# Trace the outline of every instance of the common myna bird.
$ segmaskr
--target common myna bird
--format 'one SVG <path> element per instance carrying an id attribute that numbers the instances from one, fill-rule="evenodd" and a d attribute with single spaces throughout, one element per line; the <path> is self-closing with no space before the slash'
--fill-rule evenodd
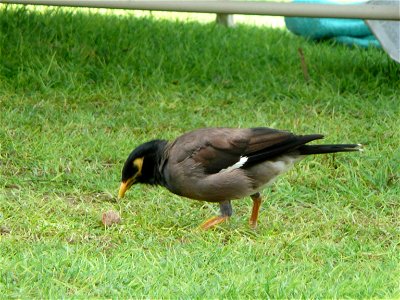
<path id="1" fill-rule="evenodd" d="M 212 218 L 201 224 L 202 228 L 207 229 L 228 219 L 232 214 L 231 200 L 250 196 L 253 201 L 253 206 L 250 221 L 252 227 L 256 227 L 261 200 L 260 191 L 265 187 L 272 184 L 275 178 L 292 167 L 294 163 L 311 154 L 319 154 L 355 151 L 361 151 L 361 144 L 305 145 L 311 141 L 323 138 L 321 134 L 301 135 L 296 135 L 289 132 L 267 128 L 234 129 L 230 128 L 203 128 L 186 133 L 171 142 L 164 140 L 152 140 L 139 146 L 131 152 L 122 169 L 122 181 L 119 192 L 118 198 L 122 198 L 127 190 L 135 183 L 139 183 L 163 186 L 173 193 L 187 198 L 212 202 L 218 202 L 220 207 L 220 215 Z"/>

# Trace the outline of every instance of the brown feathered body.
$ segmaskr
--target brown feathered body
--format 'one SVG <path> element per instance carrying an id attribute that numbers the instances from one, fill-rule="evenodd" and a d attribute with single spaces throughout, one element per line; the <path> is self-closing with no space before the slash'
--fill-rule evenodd
<path id="1" fill-rule="evenodd" d="M 197 130 L 185 134 L 166 146 L 164 152 L 164 162 L 160 171 L 163 173 L 166 183 L 165 187 L 174 193 L 189 198 L 214 202 L 237 199 L 256 193 L 272 183 L 277 176 L 286 171 L 303 156 L 295 148 L 289 149 L 282 154 L 271 153 L 271 157 L 261 157 L 258 161 L 248 162 L 251 157 L 262 154 L 267 149 L 272 150 L 278 145 L 282 145 L 293 137 L 291 133 L 269 129 L 244 129 L 214 128 Z M 312 136 L 313 140 L 321 136 Z M 243 163 L 239 163 L 242 158 Z"/>

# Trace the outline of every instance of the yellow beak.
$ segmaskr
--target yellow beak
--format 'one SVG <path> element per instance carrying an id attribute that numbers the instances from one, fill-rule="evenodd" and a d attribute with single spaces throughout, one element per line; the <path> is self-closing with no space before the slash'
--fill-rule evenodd
<path id="1" fill-rule="evenodd" d="M 118 195 L 118 199 L 120 199 L 124 197 L 126 191 L 129 189 L 130 185 L 128 184 L 128 180 L 127 182 L 123 182 L 121 183 Z"/>

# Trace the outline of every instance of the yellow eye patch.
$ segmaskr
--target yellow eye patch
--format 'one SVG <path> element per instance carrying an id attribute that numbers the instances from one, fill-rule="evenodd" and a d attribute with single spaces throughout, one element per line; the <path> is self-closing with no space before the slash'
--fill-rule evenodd
<path id="1" fill-rule="evenodd" d="M 138 169 L 138 171 L 136 175 L 140 175 L 142 171 L 143 161 L 143 156 L 142 158 L 138 158 L 133 161 L 133 165 Z"/>

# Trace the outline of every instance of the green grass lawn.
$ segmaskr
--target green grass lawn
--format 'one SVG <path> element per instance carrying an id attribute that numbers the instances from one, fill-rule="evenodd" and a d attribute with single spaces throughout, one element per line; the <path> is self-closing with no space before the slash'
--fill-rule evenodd
<path id="1" fill-rule="evenodd" d="M 328 42 L 316 43 L 294 36 L 285 30 L 241 25 L 233 29 L 214 25 L 125 15 L 99 14 L 95 11 L 63 9 L 27 10 L 20 6 L 1 6 L 0 12 L 0 298 L 68 298 L 72 297 L 149 298 L 400 298 L 400 292 L 400 220 L 400 67 L 381 50 L 349 48 Z M 116 203 L 122 165 L 130 151 L 140 143 L 157 137 L 171 139 L 186 131 L 205 126 L 251 127 L 264 126 L 290 130 L 299 134 L 326 133 L 325 143 L 364 143 L 366 152 L 309 157 L 278 180 L 272 189 L 263 191 L 264 200 L 257 230 L 248 227 L 251 204 L 250 198 L 234 201 L 234 215 L 228 223 L 208 232 L 199 231 L 198 225 L 218 212 L 218 205 L 184 199 L 156 187 L 138 186 L 130 190 L 125 198 Z M 120 211 L 122 224 L 106 228 L 99 221 L 106 210 Z M 298 48 L 303 49 L 311 79 L 307 84 L 301 70 Z"/>

